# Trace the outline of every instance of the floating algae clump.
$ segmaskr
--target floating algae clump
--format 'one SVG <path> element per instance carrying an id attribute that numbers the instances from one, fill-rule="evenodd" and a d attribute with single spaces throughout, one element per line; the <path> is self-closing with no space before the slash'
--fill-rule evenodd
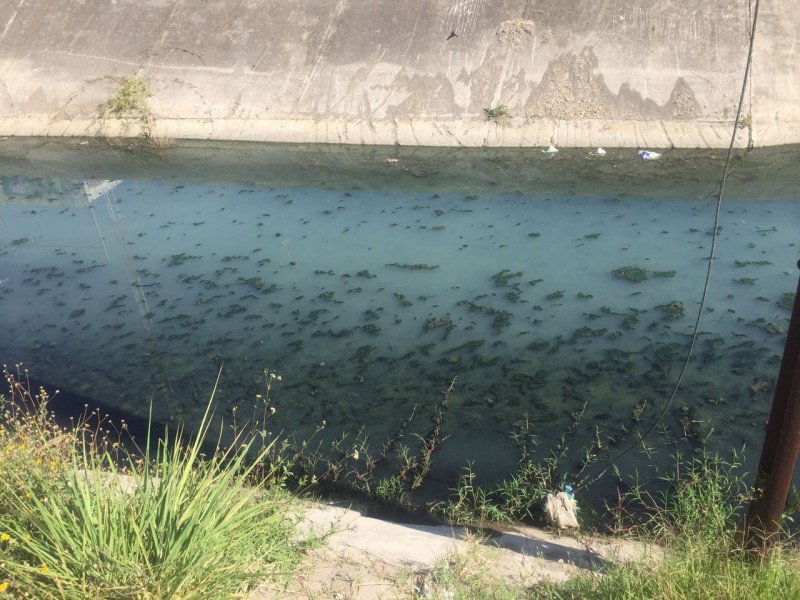
<path id="1" fill-rule="evenodd" d="M 677 300 L 673 300 L 667 304 L 656 306 L 665 313 L 665 318 L 672 320 L 676 320 L 685 316 L 685 307 L 683 303 Z"/>
<path id="2" fill-rule="evenodd" d="M 448 316 L 441 316 L 443 317 L 432 318 L 427 321 L 424 326 L 424 331 L 429 331 L 436 328 L 443 327 L 449 327 L 453 326 L 453 320 Z"/>
<path id="3" fill-rule="evenodd" d="M 626 279 L 635 283 L 639 283 L 649 278 L 648 270 L 637 266 L 625 266 L 616 269 L 612 272 L 615 276 L 622 279 Z"/>
<path id="4" fill-rule="evenodd" d="M 491 276 L 497 286 L 502 287 L 509 287 L 509 279 L 521 277 L 523 273 L 521 271 L 513 272 L 508 269 L 503 269 L 503 270 Z"/>
<path id="5" fill-rule="evenodd" d="M 440 265 L 432 264 L 417 263 L 415 264 L 402 264 L 395 262 L 386 264 L 386 266 L 394 267 L 403 269 L 412 270 L 431 270 L 438 269 Z"/>
<path id="6" fill-rule="evenodd" d="M 791 310 L 794 304 L 796 294 L 793 292 L 783 292 L 781 299 L 777 303 L 779 307 Z"/>

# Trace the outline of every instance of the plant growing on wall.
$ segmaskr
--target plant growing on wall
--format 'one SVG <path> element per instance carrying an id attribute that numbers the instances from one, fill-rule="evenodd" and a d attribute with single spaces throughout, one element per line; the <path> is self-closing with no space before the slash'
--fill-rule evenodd
<path id="1" fill-rule="evenodd" d="M 123 133 L 127 132 L 132 124 L 137 124 L 141 130 L 141 135 L 147 145 L 156 148 L 163 148 L 171 145 L 169 140 L 155 134 L 155 120 L 149 103 L 150 91 L 149 80 L 140 72 L 130 76 L 114 78 L 116 85 L 113 95 L 100 106 L 101 136 L 108 137 L 108 119 L 117 119 L 121 121 Z"/>
<path id="2" fill-rule="evenodd" d="M 752 123 L 752 117 L 749 113 L 741 117 L 738 123 L 738 127 L 741 129 L 745 129 L 751 127 Z"/>
<path id="3" fill-rule="evenodd" d="M 509 111 L 507 106 L 503 104 L 499 104 L 491 107 L 487 107 L 483 109 L 486 116 L 488 120 L 497 121 L 503 118 L 507 118 L 509 115 Z"/>

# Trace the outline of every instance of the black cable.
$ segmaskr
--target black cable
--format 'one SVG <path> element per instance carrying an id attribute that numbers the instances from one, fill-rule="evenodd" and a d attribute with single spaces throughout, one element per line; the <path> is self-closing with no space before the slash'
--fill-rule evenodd
<path id="1" fill-rule="evenodd" d="M 722 200 L 739 124 L 752 62 L 757 20 L 760 0 L 756 0 L 751 27 L 748 54 L 743 79 L 740 97 L 733 125 L 731 138 L 717 195 L 711 246 L 703 290 L 688 350 L 677 380 L 667 401 L 654 422 L 644 434 L 639 436 L 637 441 L 609 459 L 608 463 L 598 474 L 588 481 L 581 482 L 578 486 L 588 486 L 599 480 L 617 460 L 637 447 L 654 432 L 663 419 L 667 411 L 677 395 L 692 358 L 699 333 L 699 328 L 706 302 L 711 280 L 712 267 L 717 245 Z"/>

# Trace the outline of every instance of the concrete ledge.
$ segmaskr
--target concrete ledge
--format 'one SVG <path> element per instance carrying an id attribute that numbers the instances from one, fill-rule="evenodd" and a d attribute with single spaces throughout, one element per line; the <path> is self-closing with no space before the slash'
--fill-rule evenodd
<path id="1" fill-rule="evenodd" d="M 152 134 L 158 137 L 172 139 L 378 145 L 455 147 L 534 147 L 554 144 L 559 147 L 680 148 L 728 148 L 733 122 L 580 120 L 576 121 L 539 120 L 526 123 L 523 118 L 510 119 L 503 123 L 474 119 L 432 119 L 358 120 L 341 118 L 313 119 L 286 118 L 280 119 L 195 119 L 157 118 Z M 0 136 L 63 137 L 99 136 L 98 119 L 52 120 L 42 116 L 8 118 L 0 122 Z M 108 121 L 103 126 L 103 135 L 110 137 L 137 137 L 143 134 L 140 128 L 120 121 Z M 746 130 L 741 129 L 737 131 L 736 147 L 743 148 L 752 145 Z"/>

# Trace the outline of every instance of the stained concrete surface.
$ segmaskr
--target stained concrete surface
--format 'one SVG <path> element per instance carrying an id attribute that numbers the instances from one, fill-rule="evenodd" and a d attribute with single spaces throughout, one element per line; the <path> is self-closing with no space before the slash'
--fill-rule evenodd
<path id="1" fill-rule="evenodd" d="M 480 576 L 486 579 L 500 579 L 513 586 L 526 587 L 544 579 L 562 581 L 578 574 L 600 570 L 610 562 L 658 560 L 662 555 L 662 549 L 640 543 L 569 532 L 561 533 L 528 527 L 509 527 L 505 531 L 489 530 L 478 531 L 457 527 L 390 522 L 373 518 L 358 509 L 335 505 L 309 504 L 299 513 L 301 531 L 318 534 L 325 541 L 311 553 L 287 584 L 265 583 L 247 596 L 251 600 L 295 600 L 317 598 L 364 600 L 441 597 L 452 595 L 452 590 L 438 589 L 433 572 L 449 564 L 454 577 Z"/>
<path id="2" fill-rule="evenodd" d="M 737 0 L 639 2 L 635 0 L 405 0 L 224 0 L 11 0 L 0 5 L 0 135 L 34 136 L 139 135 L 138 123 L 99 120 L 99 107 L 115 93 L 120 77 L 143 76 L 149 82 L 155 134 L 169 138 L 449 146 L 578 146 L 723 147 L 728 146 L 746 62 L 754 1 Z M 748 118 L 738 135 L 737 145 L 773 145 L 800 142 L 800 74 L 796 68 L 800 20 L 792 13 L 792 0 L 774 0 L 761 6 L 752 71 L 744 111 Z M 498 121 L 486 119 L 484 108 L 506 104 L 510 116 Z"/>

